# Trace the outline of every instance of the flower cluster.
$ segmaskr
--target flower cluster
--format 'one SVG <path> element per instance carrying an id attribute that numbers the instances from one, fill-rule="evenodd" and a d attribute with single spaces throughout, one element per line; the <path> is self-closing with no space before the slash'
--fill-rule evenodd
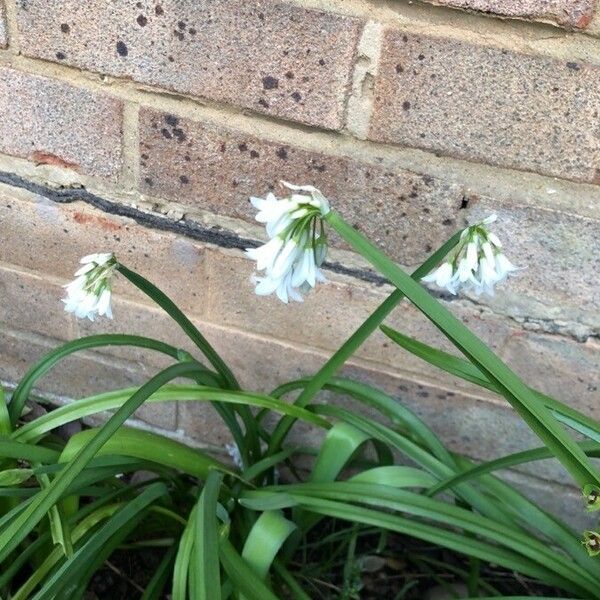
<path id="1" fill-rule="evenodd" d="M 270 192 L 266 198 L 250 198 L 252 205 L 259 211 L 255 220 L 265 224 L 269 241 L 260 247 L 247 249 L 245 254 L 255 261 L 257 270 L 266 272 L 264 276 L 256 277 L 256 295 L 269 295 L 275 292 L 278 298 L 286 304 L 290 300 L 303 301 L 302 293 L 307 292 L 325 279 L 320 269 L 325 259 L 327 251 L 327 240 L 324 230 L 322 219 L 329 211 L 329 203 L 320 191 L 312 186 L 298 186 L 283 182 L 281 183 L 293 192 L 287 197 L 279 200 Z"/>
<path id="2" fill-rule="evenodd" d="M 93 322 L 97 315 L 112 318 L 111 302 L 112 286 L 112 277 L 117 266 L 117 262 L 113 252 L 87 255 L 80 260 L 82 265 L 75 273 L 75 280 L 65 286 L 68 295 L 63 301 L 65 305 L 65 311 L 75 314 L 79 318 L 87 318 Z"/>
<path id="3" fill-rule="evenodd" d="M 461 288 L 467 291 L 473 290 L 477 295 L 483 293 L 494 295 L 494 285 L 503 281 L 510 274 L 520 269 L 512 264 L 502 251 L 502 244 L 496 235 L 488 229 L 488 225 L 496 221 L 497 217 L 495 214 L 464 230 L 459 243 L 454 253 L 438 268 L 421 280 L 427 283 L 433 283 L 455 295 Z"/>

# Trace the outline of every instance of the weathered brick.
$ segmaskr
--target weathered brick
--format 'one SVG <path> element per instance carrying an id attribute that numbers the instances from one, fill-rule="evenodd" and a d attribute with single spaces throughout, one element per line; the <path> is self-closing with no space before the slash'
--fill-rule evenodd
<path id="1" fill-rule="evenodd" d="M 385 34 L 380 68 L 374 91 L 374 110 L 370 127 L 370 139 L 415 147 L 460 158 L 585 182 L 600 183 L 600 137 L 596 127 L 589 125 L 597 122 L 600 111 L 600 68 L 586 63 L 532 56 L 456 40 L 414 34 L 388 29 Z"/>
<path id="2" fill-rule="evenodd" d="M 395 258 L 406 264 L 414 264 L 425 258 L 431 250 L 449 237 L 461 221 L 460 210 L 463 194 L 462 187 L 432 178 L 397 169 L 386 169 L 353 159 L 302 150 L 295 146 L 262 139 L 233 130 L 144 109 L 140 118 L 141 188 L 144 193 L 165 198 L 176 197 L 180 203 L 218 213 L 254 221 L 255 211 L 247 201 L 250 195 L 261 195 L 272 189 L 283 194 L 286 190 L 278 185 L 279 179 L 316 185 L 335 202 L 336 209 Z"/>
<path id="3" fill-rule="evenodd" d="M 99 93 L 94 93 L 59 81 L 6 68 L 0 70 L 0 111 L 3 115 L 0 121 L 0 151 L 29 159 L 37 163 L 45 163 L 76 170 L 88 174 L 114 178 L 119 174 L 121 164 L 122 128 L 122 103 L 118 100 Z"/>
<path id="4" fill-rule="evenodd" d="M 0 192 L 0 238 L 3 242 L 0 248 L 0 261 L 63 279 L 67 281 L 71 280 L 80 258 L 91 252 L 114 251 L 124 264 L 151 278 L 153 282 L 173 298 L 183 310 L 203 313 L 203 293 L 204 265 L 201 246 L 179 236 L 143 227 L 128 219 L 106 214 L 81 203 L 59 205 L 44 197 L 26 192 Z M 149 302 L 148 298 L 121 277 L 115 279 L 115 290 L 126 297 Z M 24 238 L 23 231 L 31 231 L 32 235 Z"/>
<path id="5" fill-rule="evenodd" d="M 267 0 L 258 4 L 237 0 L 213 0 L 209 3 L 190 0 L 166 0 L 109 4 L 102 0 L 88 1 L 83 12 L 79 0 L 30 0 L 19 4 L 18 13 L 22 53 L 163 87 L 183 93 L 241 106 L 276 116 L 333 129 L 342 126 L 344 100 L 348 90 L 355 49 L 360 31 L 360 22 L 353 18 L 302 8 L 286 2 Z"/>
<path id="6" fill-rule="evenodd" d="M 251 279 L 253 263 L 236 254 L 213 249 L 206 252 L 207 268 L 208 308 L 206 318 L 215 323 L 228 325 L 281 340 L 310 346 L 331 352 L 335 351 L 376 308 L 392 290 L 387 286 L 383 288 L 327 272 L 328 282 L 319 286 L 307 296 L 305 303 L 282 304 L 276 297 L 259 297 L 254 294 Z M 447 381 L 457 381 L 401 349 L 378 330 L 357 351 L 356 356 L 372 363 Z M 462 320 L 495 349 L 502 347 L 511 329 L 506 320 L 482 313 L 472 304 L 453 301 L 444 303 L 448 309 Z M 413 305 L 404 300 L 391 314 L 386 323 L 404 333 L 448 351 L 453 351 L 453 347 Z"/>
<path id="7" fill-rule="evenodd" d="M 590 340 L 585 343 L 578 343 L 559 336 L 540 335 L 526 332 L 510 337 L 503 353 L 505 360 L 531 385 L 553 397 L 573 405 L 596 419 L 600 418 L 600 345 Z"/>
<path id="8" fill-rule="evenodd" d="M 63 310 L 64 305 L 59 300 L 64 297 L 64 291 L 58 284 L 38 275 L 0 267 L 0 322 L 24 332 L 30 332 L 61 340 L 69 340 L 74 338 L 76 333 L 76 326 L 74 318 Z"/>
<path id="9" fill-rule="evenodd" d="M 485 12 L 506 17 L 546 21 L 552 22 L 567 28 L 582 29 L 587 27 L 591 22 L 597 2 L 597 0 L 425 0 L 434 4 Z"/>
<path id="10" fill-rule="evenodd" d="M 70 355 L 36 383 L 35 392 L 44 395 L 59 396 L 62 402 L 116 389 L 140 385 L 149 378 L 138 364 L 112 360 L 96 353 L 84 352 Z M 13 384 L 17 383 L 32 365 L 58 346 L 61 342 L 49 339 L 31 339 L 19 333 L 12 332 L 3 324 L 0 339 L 0 379 Z M 164 403 L 159 407 L 150 405 L 142 407 L 135 413 L 135 417 L 149 424 L 171 430 L 176 428 L 176 407 L 174 403 Z"/>
<path id="11" fill-rule="evenodd" d="M 0 48 L 6 47 L 8 42 L 7 38 L 6 25 L 6 18 L 4 2 L 0 0 Z"/>
<path id="12" fill-rule="evenodd" d="M 472 219 L 479 219 L 493 212 L 497 213 L 498 219 L 493 228 L 504 242 L 506 253 L 514 263 L 525 268 L 498 288 L 498 293 L 493 297 L 482 296 L 477 300 L 492 307 L 495 311 L 527 321 L 540 322 L 540 327 L 551 331 L 555 329 L 582 338 L 600 333 L 600 281 L 597 276 L 600 266 L 600 240 L 598 220 L 581 217 L 563 212 L 540 209 L 515 203 L 501 203 L 482 197 L 475 205 L 471 214 Z"/>

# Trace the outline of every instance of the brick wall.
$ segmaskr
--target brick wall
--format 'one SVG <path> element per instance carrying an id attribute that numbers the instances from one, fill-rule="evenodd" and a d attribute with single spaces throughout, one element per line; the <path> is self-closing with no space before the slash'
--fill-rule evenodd
<path id="1" fill-rule="evenodd" d="M 123 282 L 117 283 L 116 320 L 81 323 L 62 313 L 59 298 L 79 256 L 95 250 L 115 250 L 122 260 L 152 277 L 194 318 L 248 386 L 266 390 L 285 379 L 313 372 L 388 293 L 357 256 L 335 238 L 328 285 L 320 287 L 303 305 L 287 306 L 253 296 L 250 264 L 241 253 L 247 239 L 261 239 L 246 197 L 270 190 L 280 178 L 319 186 L 348 219 L 406 267 L 414 266 L 467 220 L 495 211 L 500 217 L 498 228 L 514 261 L 529 268 L 491 298 L 446 298 L 447 306 L 499 352 L 528 382 L 600 418 L 600 209 L 600 23 L 593 0 L 439 0 L 433 3 L 363 0 L 128 0 L 118 4 L 90 0 L 83 11 L 78 0 L 0 0 L 0 355 L 0 380 L 14 384 L 32 361 L 59 342 L 101 330 L 152 333 L 180 345 L 186 343 L 166 318 Z M 376 335 L 359 352 L 346 372 L 384 387 L 423 415 L 454 449 L 482 459 L 535 444 L 535 440 L 501 400 L 422 365 Z M 104 388 L 137 384 L 163 364 L 150 354 L 117 350 L 87 353 L 71 360 L 64 371 L 50 373 L 39 390 L 60 403 Z M 227 437 L 209 409 L 185 404 L 140 409 L 136 423 L 212 447 L 222 447 Z M 444 344 L 413 308 L 403 304 L 390 319 L 393 325 L 433 343 Z M 567 481 L 561 470 L 547 464 L 519 477 L 519 484 L 538 491 Z"/>

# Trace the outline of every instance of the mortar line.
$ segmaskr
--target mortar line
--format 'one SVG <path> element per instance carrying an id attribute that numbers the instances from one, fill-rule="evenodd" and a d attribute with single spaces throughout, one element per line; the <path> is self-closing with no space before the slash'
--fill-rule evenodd
<path id="1" fill-rule="evenodd" d="M 350 158 L 391 169 L 400 169 L 437 178 L 464 186 L 471 192 L 479 195 L 492 196 L 497 200 L 514 203 L 514 195 L 528 195 L 528 205 L 546 209 L 551 201 L 552 206 L 573 215 L 597 218 L 598 185 L 565 179 L 447 156 L 437 156 L 434 152 L 391 144 L 382 144 L 368 140 L 360 140 L 342 132 L 317 130 L 295 123 L 272 118 L 259 113 L 252 114 L 230 106 L 210 106 L 195 98 L 162 94 L 155 90 L 145 90 L 126 82 L 119 82 L 115 85 L 92 80 L 71 67 L 59 66 L 49 75 L 72 84 L 157 110 L 165 111 L 199 122 L 208 122 L 234 132 L 240 132 L 281 143 L 289 143 L 301 149 Z M 27 59 L 16 66 L 33 75 L 49 76 L 47 72 L 40 72 L 40 62 Z M 577 207 L 573 202 L 573 198 L 577 198 Z"/>

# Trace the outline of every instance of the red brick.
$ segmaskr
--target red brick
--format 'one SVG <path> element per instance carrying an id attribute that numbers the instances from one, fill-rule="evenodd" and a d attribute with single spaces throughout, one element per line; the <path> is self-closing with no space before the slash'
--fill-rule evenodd
<path id="1" fill-rule="evenodd" d="M 9 69 L 0 69 L 0 151 L 17 156 L 27 158 L 37 163 L 48 163 L 89 174 L 114 178 L 119 173 L 121 165 L 122 127 L 122 102 L 104 95 L 90 92 L 53 79 L 24 73 Z"/>
<path id="2" fill-rule="evenodd" d="M 591 22 L 597 2 L 597 0 L 424 0 L 435 4 L 484 12 L 506 17 L 545 21 L 552 22 L 567 28 L 580 29 L 586 28 Z"/>
<path id="3" fill-rule="evenodd" d="M 293 145 L 278 143 L 206 123 L 200 123 L 150 110 L 143 110 L 140 118 L 141 189 L 144 193 L 168 199 L 176 197 L 179 202 L 188 206 L 253 221 L 256 213 L 247 200 L 252 195 L 262 195 L 276 186 L 276 194 L 286 190 L 277 184 L 280 179 L 316 185 L 330 198 L 336 209 L 389 253 L 406 264 L 414 264 L 426 257 L 431 249 L 443 243 L 455 229 L 458 223 L 463 192 L 462 187 L 399 169 L 387 169 L 356 160 L 303 150 Z"/>
<path id="4" fill-rule="evenodd" d="M 370 139 L 415 147 L 460 158 L 585 182 L 600 183 L 600 138 L 592 125 L 597 122 L 600 111 L 600 68 L 590 64 L 532 56 L 455 40 L 409 34 L 389 29 L 385 32 L 379 76 L 374 89 L 374 109 L 370 130 Z"/>
<path id="5" fill-rule="evenodd" d="M 80 0 L 30 0 L 18 6 L 18 21 L 21 34 L 21 50 L 25 54 L 163 87 L 182 93 L 241 106 L 276 116 L 333 129 L 342 126 L 344 101 L 348 91 L 353 62 L 361 23 L 353 18 L 300 8 L 290 3 L 272 0 L 248 3 L 243 0 L 213 0 L 206 2 L 179 0 L 109 3 L 104 0 L 88 0 L 83 11 Z"/>

